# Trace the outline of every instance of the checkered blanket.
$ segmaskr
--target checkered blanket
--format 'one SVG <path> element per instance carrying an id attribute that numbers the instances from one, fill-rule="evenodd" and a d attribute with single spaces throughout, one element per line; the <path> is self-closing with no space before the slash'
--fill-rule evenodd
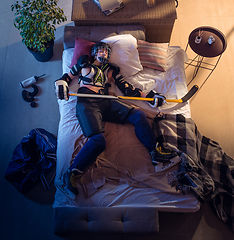
<path id="1" fill-rule="evenodd" d="M 186 118 L 181 115 L 165 115 L 165 118 L 157 122 L 158 123 L 168 145 L 184 153 L 188 154 L 190 159 L 191 158 L 199 169 L 198 175 L 205 175 L 199 178 L 205 177 L 209 181 L 209 177 L 207 178 L 207 174 L 213 179 L 214 187 L 208 194 L 204 194 L 204 200 L 209 201 L 215 210 L 219 218 L 228 224 L 234 232 L 234 160 L 225 154 L 225 153 L 221 148 L 218 143 L 202 135 L 198 130 L 193 120 L 189 118 Z"/>

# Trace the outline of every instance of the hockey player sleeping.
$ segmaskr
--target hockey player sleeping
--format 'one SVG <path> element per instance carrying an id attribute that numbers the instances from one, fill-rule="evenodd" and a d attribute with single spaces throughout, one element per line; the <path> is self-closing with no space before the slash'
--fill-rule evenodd
<path id="1" fill-rule="evenodd" d="M 86 97 L 77 97 L 76 115 L 85 137 L 88 137 L 88 141 L 77 155 L 69 169 L 66 171 L 56 183 L 56 187 L 73 199 L 79 194 L 76 184 L 76 178 L 82 178 L 82 175 L 87 168 L 106 148 L 106 141 L 103 134 L 104 130 L 102 122 L 125 123 L 129 123 L 133 125 L 135 129 L 135 133 L 140 142 L 143 144 L 150 154 L 152 162 L 156 166 L 162 162 L 169 166 L 174 166 L 180 159 L 177 152 L 173 151 L 167 146 L 163 140 L 159 141 L 156 137 L 150 125 L 144 112 L 120 101 L 117 99 L 111 99 L 101 98 L 102 95 L 108 95 L 108 86 L 115 83 L 125 96 L 142 97 L 154 98 L 154 101 L 148 103 L 153 107 L 157 107 L 163 104 L 165 98 L 161 95 L 152 90 L 148 93 L 144 93 L 139 89 L 134 87 L 123 79 L 117 66 L 109 62 L 111 51 L 110 47 L 107 43 L 99 42 L 93 46 L 91 55 L 94 59 L 93 63 L 89 62 L 87 54 L 79 58 L 76 65 L 72 67 L 71 71 L 65 74 L 59 79 L 55 81 L 56 92 L 59 99 L 69 100 L 69 92 L 68 87 L 74 77 L 80 74 L 80 87 L 77 93 L 86 94 L 99 94 L 100 98 Z M 158 117 L 163 117 L 159 113 Z"/>

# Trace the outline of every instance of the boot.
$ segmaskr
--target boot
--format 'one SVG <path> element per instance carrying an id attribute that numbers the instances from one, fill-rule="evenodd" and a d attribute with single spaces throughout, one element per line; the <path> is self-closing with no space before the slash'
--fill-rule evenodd
<path id="1" fill-rule="evenodd" d="M 177 152 L 173 151 L 172 151 L 168 148 L 165 149 L 162 147 L 157 143 L 156 148 L 152 151 L 148 153 L 150 153 L 153 165 L 158 165 L 160 163 L 165 163 L 170 162 L 170 160 L 176 157 L 177 156 L 178 156 Z"/>
<path id="2" fill-rule="evenodd" d="M 69 197 L 73 199 L 75 199 L 76 195 L 78 195 L 79 192 L 77 186 L 76 187 L 76 182 L 77 178 L 81 178 L 82 174 L 83 173 L 78 170 L 79 169 L 75 169 L 71 170 L 70 169 L 62 175 L 60 179 L 55 183 L 56 187 L 57 187 L 65 194 Z"/>
<path id="3" fill-rule="evenodd" d="M 174 166 L 180 162 L 180 158 L 177 153 L 177 152 L 172 151 L 168 152 L 163 151 L 161 146 L 157 146 L 154 150 L 150 152 L 151 157 L 153 165 L 155 166 L 155 172 L 158 173 L 162 172 Z"/>

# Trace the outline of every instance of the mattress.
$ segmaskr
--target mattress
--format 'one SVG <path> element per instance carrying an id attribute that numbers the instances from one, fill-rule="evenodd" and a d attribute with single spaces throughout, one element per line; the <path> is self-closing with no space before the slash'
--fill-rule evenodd
<path id="1" fill-rule="evenodd" d="M 170 172 L 176 170 L 176 166 L 162 173 L 155 173 L 155 168 L 149 160 L 149 158 L 136 138 L 133 127 L 119 124 L 105 123 L 105 136 L 107 140 L 107 145 L 112 150 L 105 150 L 98 158 L 95 164 L 89 168 L 82 182 L 78 184 L 79 194 L 75 200 L 72 200 L 58 190 L 55 195 L 54 208 L 65 207 L 153 207 L 160 211 L 181 212 L 191 212 L 198 211 L 200 207 L 200 203 L 193 194 L 184 194 L 171 187 L 169 183 Z M 162 94 L 169 99 L 178 99 L 183 97 L 187 92 L 186 80 L 184 68 L 184 62 L 187 61 L 187 54 L 179 47 L 170 46 L 167 53 L 166 68 L 167 70 L 164 72 L 148 68 L 144 68 L 135 74 L 130 76 L 125 76 L 125 80 L 146 92 L 152 89 Z M 69 101 L 58 100 L 60 115 L 60 119 L 58 135 L 57 166 L 56 179 L 58 179 L 69 167 L 75 157 L 87 140 L 83 135 L 76 116 L 76 97 L 70 97 Z M 187 118 L 191 118 L 189 102 L 177 104 L 178 103 L 166 103 L 161 107 L 154 109 L 147 103 L 142 101 L 128 101 L 128 103 L 144 111 L 147 115 L 150 121 L 159 111 L 168 114 L 181 114 Z M 69 48 L 63 51 L 63 73 L 69 72 L 74 49 L 75 48 Z M 113 141 L 113 135 L 121 141 L 126 141 L 125 150 L 120 154 Z M 79 87 L 78 82 L 78 78 L 75 78 L 69 86 L 69 91 L 76 93 Z M 137 154 L 139 149 L 139 153 L 132 163 L 126 160 L 129 156 L 129 152 Z M 116 93 L 117 96 L 122 94 L 115 86 L 111 86 L 111 91 Z M 112 156 L 118 155 L 118 159 L 115 157 L 112 162 Z"/>

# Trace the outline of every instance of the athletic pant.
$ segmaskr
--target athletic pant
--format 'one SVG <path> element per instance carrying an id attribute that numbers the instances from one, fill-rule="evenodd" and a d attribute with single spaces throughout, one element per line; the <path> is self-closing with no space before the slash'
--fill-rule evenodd
<path id="1" fill-rule="evenodd" d="M 104 136 L 103 133 L 98 133 L 89 137 L 88 141 L 80 151 L 75 158 L 73 163 L 70 169 L 76 168 L 80 170 L 81 171 L 85 170 L 91 163 L 95 161 L 98 156 L 105 150 L 106 146 L 106 141 Z M 155 136 L 150 125 L 148 121 L 145 113 L 141 111 L 136 109 L 133 109 L 129 111 L 129 112 L 123 123 L 128 123 L 132 124 L 135 128 L 135 133 L 137 137 L 144 146 L 150 151 L 154 149 L 156 145 L 156 141 Z"/>

